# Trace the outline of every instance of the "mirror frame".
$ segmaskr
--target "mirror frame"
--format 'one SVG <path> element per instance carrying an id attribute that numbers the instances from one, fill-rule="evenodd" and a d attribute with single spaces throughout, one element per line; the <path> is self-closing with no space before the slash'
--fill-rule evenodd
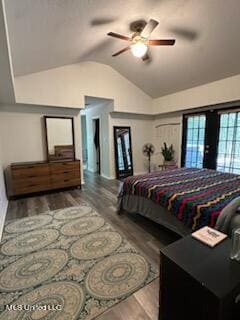
<path id="1" fill-rule="evenodd" d="M 133 166 L 132 149 L 131 132 L 131 127 L 129 126 L 113 126 L 114 136 L 114 142 L 115 160 L 115 161 L 116 179 L 121 179 L 125 178 L 129 176 L 132 176 L 134 171 Z M 125 129 L 129 131 L 129 144 L 131 152 L 130 153 L 131 166 L 131 170 L 126 171 L 126 175 L 122 176 L 119 171 L 118 160 L 118 153 L 117 136 L 117 130 L 119 129 Z"/>
<path id="2" fill-rule="evenodd" d="M 47 161 L 50 162 L 55 162 L 68 161 L 72 160 L 72 161 L 76 160 L 75 155 L 75 144 L 74 127 L 74 118 L 72 117 L 54 116 L 44 116 L 44 120 L 45 136 L 46 145 Z M 73 158 L 69 158 L 52 160 L 50 158 L 49 149 L 48 140 L 47 123 L 47 119 L 66 119 L 71 120 L 72 127 L 72 131 L 73 149 Z"/>

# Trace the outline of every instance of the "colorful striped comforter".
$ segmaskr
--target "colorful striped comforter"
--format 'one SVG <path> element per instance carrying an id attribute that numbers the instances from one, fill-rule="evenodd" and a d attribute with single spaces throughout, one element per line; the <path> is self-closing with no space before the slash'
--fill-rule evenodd
<path id="1" fill-rule="evenodd" d="M 169 211 L 184 224 L 194 230 L 206 225 L 214 227 L 219 216 L 223 208 L 235 198 L 240 196 L 240 176 L 232 174 L 218 172 L 213 170 L 191 168 L 181 168 L 179 169 L 151 173 L 145 175 L 129 177 L 124 180 L 122 195 L 136 195 L 150 199 L 164 207 Z"/>

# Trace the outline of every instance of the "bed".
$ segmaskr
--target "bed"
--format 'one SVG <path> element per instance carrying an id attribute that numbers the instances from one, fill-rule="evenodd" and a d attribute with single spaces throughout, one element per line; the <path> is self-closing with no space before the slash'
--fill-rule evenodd
<path id="1" fill-rule="evenodd" d="M 164 226 L 181 235 L 186 235 L 206 225 L 230 234 L 233 228 L 240 226 L 240 216 L 239 212 L 240 202 L 240 175 L 219 172 L 214 170 L 191 168 L 181 168 L 177 169 L 161 171 L 143 175 L 129 177 L 125 179 L 121 186 L 118 198 L 118 213 L 125 211 L 140 214 Z"/>

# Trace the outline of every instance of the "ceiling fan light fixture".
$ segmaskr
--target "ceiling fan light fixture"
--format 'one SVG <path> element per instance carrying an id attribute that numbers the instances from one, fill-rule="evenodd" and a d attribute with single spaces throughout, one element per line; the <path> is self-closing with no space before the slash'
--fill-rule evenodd
<path id="1" fill-rule="evenodd" d="M 109 32 L 107 35 L 115 38 L 123 40 L 128 41 L 128 46 L 113 54 L 112 53 L 112 57 L 116 57 L 130 49 L 134 57 L 141 58 L 143 62 L 151 60 L 147 52 L 149 47 L 154 46 L 171 46 L 175 44 L 175 39 L 148 39 L 159 23 L 159 22 L 151 18 L 148 23 L 143 22 L 139 23 L 139 22 L 132 24 L 133 29 L 134 33 L 129 36 L 124 35 L 113 32 Z"/>
<path id="2" fill-rule="evenodd" d="M 141 58 L 146 54 L 148 47 L 145 43 L 141 42 L 137 42 L 131 45 L 131 51 L 134 56 L 138 58 Z"/>

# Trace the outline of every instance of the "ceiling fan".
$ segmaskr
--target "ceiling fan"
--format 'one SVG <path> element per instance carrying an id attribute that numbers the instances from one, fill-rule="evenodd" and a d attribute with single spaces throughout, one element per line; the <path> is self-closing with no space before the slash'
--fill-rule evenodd
<path id="1" fill-rule="evenodd" d="M 113 54 L 112 56 L 115 57 L 131 49 L 132 54 L 136 57 L 140 58 L 144 61 L 148 60 L 149 56 L 147 52 L 149 46 L 170 46 L 175 44 L 175 39 L 149 39 L 150 35 L 155 29 L 158 26 L 159 22 L 151 18 L 146 25 L 141 24 L 141 23 L 135 26 L 135 31 L 131 36 L 127 36 L 112 32 L 110 32 L 106 35 L 119 39 L 128 41 L 130 44 L 126 47 L 119 51 Z"/>

